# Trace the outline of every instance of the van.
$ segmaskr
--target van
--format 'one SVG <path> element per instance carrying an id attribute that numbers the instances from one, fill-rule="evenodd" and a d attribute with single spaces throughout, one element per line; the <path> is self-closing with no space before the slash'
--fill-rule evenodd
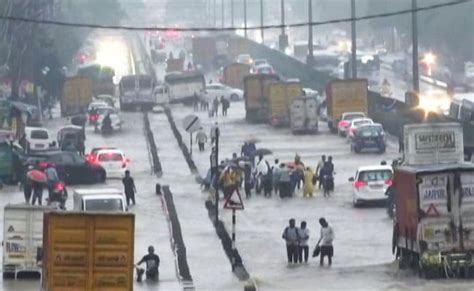
<path id="1" fill-rule="evenodd" d="M 110 212 L 123 212 L 127 211 L 125 200 L 123 192 L 117 189 L 109 188 L 104 189 L 75 189 L 73 195 L 73 209 L 76 211 L 87 211 Z"/>
<path id="2" fill-rule="evenodd" d="M 9 204 L 4 207 L 3 246 L 2 266 L 4 278 L 15 278 L 20 274 L 34 274 L 41 275 L 43 231 L 43 213 L 53 209 L 45 206 L 34 206 L 26 204 Z"/>

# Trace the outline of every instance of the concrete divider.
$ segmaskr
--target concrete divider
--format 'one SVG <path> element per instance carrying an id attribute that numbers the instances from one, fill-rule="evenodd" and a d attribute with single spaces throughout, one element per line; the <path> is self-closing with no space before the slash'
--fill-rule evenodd
<path id="1" fill-rule="evenodd" d="M 153 133 L 150 127 L 150 124 L 147 111 L 143 113 L 144 125 L 144 130 L 147 143 L 151 157 L 152 167 L 153 171 L 158 177 L 162 176 L 162 166 L 159 158 L 158 153 L 157 147 L 155 142 Z"/>
<path id="2" fill-rule="evenodd" d="M 249 280 L 250 277 L 243 264 L 242 259 L 238 251 L 239 250 L 232 251 L 232 241 L 230 236 L 226 229 L 224 224 L 221 220 L 215 221 L 215 210 L 214 206 L 211 201 L 205 201 L 205 206 L 208 211 L 208 214 L 216 230 L 217 235 L 221 241 L 223 248 L 231 264 L 234 259 L 235 266 L 234 274 L 242 281 Z M 168 119 L 170 126 L 179 146 L 182 151 L 189 168 L 192 173 L 199 176 L 198 170 L 190 154 L 188 149 L 183 140 L 181 133 L 177 127 L 171 111 L 169 108 L 165 108 L 165 113 Z M 257 290 L 255 289 L 248 289 L 251 290 Z"/>
<path id="3" fill-rule="evenodd" d="M 175 254 L 176 261 L 176 265 L 180 280 L 183 285 L 183 290 L 194 290 L 193 280 L 190 271 L 187 261 L 186 249 L 183 238 L 180 224 L 174 202 L 172 194 L 170 190 L 169 186 L 163 186 L 163 195 L 160 196 L 169 222 L 169 226 L 171 235 L 171 246 Z"/>

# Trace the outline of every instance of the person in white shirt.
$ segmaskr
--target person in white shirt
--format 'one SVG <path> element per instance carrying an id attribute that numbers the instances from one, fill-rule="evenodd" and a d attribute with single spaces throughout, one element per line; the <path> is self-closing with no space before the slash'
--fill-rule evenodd
<path id="1" fill-rule="evenodd" d="M 329 225 L 327 221 L 323 217 L 319 219 L 319 222 L 322 228 L 321 229 L 321 235 L 317 245 L 319 245 L 321 250 L 320 257 L 320 265 L 323 266 L 324 264 L 324 257 L 327 256 L 328 258 L 328 264 L 330 267 L 332 263 L 332 259 L 334 251 L 333 247 L 334 233 L 333 229 Z"/>
<path id="2" fill-rule="evenodd" d="M 264 187 L 265 178 L 269 170 L 269 166 L 268 162 L 264 159 L 263 155 L 259 155 L 259 160 L 256 165 L 254 175 L 256 179 L 257 183 L 256 188 L 256 193 L 260 195 L 261 191 Z"/>
<path id="3" fill-rule="evenodd" d="M 302 221 L 298 230 L 299 242 L 299 258 L 298 256 L 299 263 L 303 263 L 303 256 L 304 258 L 304 262 L 307 263 L 308 261 L 309 249 L 308 245 L 309 235 L 309 228 L 308 230 L 306 221 Z"/>

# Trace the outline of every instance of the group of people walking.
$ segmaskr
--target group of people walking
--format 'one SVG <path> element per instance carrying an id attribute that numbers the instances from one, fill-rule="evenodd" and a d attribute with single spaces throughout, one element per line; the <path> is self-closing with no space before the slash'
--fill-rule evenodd
<path id="1" fill-rule="evenodd" d="M 299 228 L 296 225 L 295 219 L 291 218 L 289 221 L 289 225 L 284 229 L 282 236 L 286 243 L 287 258 L 289 264 L 306 263 L 308 262 L 309 252 L 309 247 L 308 243 L 310 234 L 306 221 L 302 221 Z M 313 252 L 313 257 L 320 256 L 320 265 L 324 266 L 324 258 L 328 257 L 328 265 L 331 266 L 334 253 L 333 243 L 334 237 L 334 231 L 325 218 L 321 217 L 319 221 L 320 226 L 321 224 L 320 237 Z"/>
<path id="2" fill-rule="evenodd" d="M 193 110 L 196 111 L 208 111 L 210 117 L 218 116 L 219 108 L 221 104 L 222 116 L 227 116 L 227 112 L 230 107 L 230 100 L 221 95 L 220 99 L 216 97 L 210 102 L 207 100 L 207 96 L 203 96 L 205 95 L 205 93 L 199 94 L 195 93 L 193 99 Z M 209 103 L 211 103 L 211 107 L 210 109 L 210 105 Z"/>

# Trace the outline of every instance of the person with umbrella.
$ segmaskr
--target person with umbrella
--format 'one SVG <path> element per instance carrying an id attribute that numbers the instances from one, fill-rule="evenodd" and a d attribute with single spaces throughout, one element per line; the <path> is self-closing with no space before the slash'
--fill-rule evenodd
<path id="1" fill-rule="evenodd" d="M 34 167 L 31 165 L 29 165 L 27 171 L 27 173 L 23 176 L 24 178 L 23 192 L 24 192 L 25 201 L 28 205 L 30 202 L 30 198 L 31 200 L 33 182 L 29 177 L 31 176 L 30 171 L 34 170 Z"/>
<path id="2" fill-rule="evenodd" d="M 32 205 L 36 205 L 36 201 L 39 205 L 42 205 L 43 186 L 47 181 L 47 176 L 41 171 L 37 169 L 30 169 L 27 174 L 27 179 L 31 180 L 31 185 L 33 193 L 32 201 Z"/>

